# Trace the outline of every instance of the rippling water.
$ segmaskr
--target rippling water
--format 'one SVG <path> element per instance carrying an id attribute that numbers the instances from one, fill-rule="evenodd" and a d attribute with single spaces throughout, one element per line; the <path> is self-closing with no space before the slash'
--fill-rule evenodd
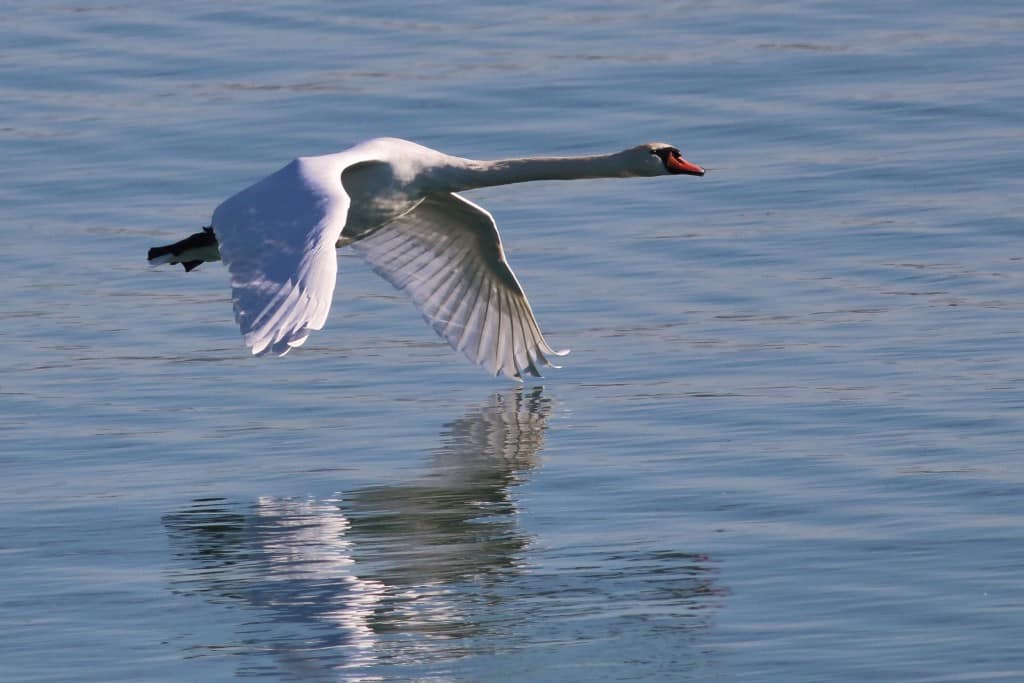
<path id="1" fill-rule="evenodd" d="M 680 551 L 623 549 L 597 558 L 589 546 L 544 548 L 520 522 L 521 504 L 514 492 L 536 467 L 551 404 L 536 388 L 526 396 L 519 392 L 499 394 L 444 428 L 440 446 L 431 453 L 428 473 L 394 485 L 371 485 L 325 498 L 261 498 L 253 502 L 204 497 L 163 518 L 176 560 L 168 574 L 172 590 L 226 606 L 241 605 L 253 611 L 242 638 L 194 647 L 243 655 L 238 672 L 302 673 L 303 678 L 324 672 L 416 678 L 435 668 L 463 670 L 457 662 L 487 657 L 486 670 L 495 667 L 517 674 L 544 677 L 551 666 L 563 666 L 565 647 L 586 652 L 587 662 L 629 676 L 633 657 L 653 660 L 663 672 L 687 665 L 688 653 L 675 649 L 707 624 L 706 604 L 716 591 L 709 558 Z M 629 642 L 609 647 L 598 628 L 630 631 Z M 609 598 L 621 605 L 598 613 L 593 607 Z"/>
<path id="2" fill-rule="evenodd" d="M 968 681 L 1024 679 L 1024 521 L 1022 295 L 1024 12 L 1012 3 L 564 3 L 515 7 L 372 3 L 53 3 L 10 3 L 0 19 L 2 122 L 0 332 L 7 348 L 0 365 L 0 679 L 14 681 L 312 680 L 361 681 L 831 680 Z M 512 262 L 553 345 L 574 349 L 564 368 L 525 388 L 489 379 L 436 339 L 403 298 L 344 250 L 332 319 L 304 348 L 281 360 L 248 358 L 233 326 L 225 271 L 215 263 L 191 273 L 145 266 L 145 249 L 196 230 L 220 200 L 299 154 L 325 153 L 380 134 L 403 136 L 452 153 L 480 158 L 607 151 L 664 139 L 710 170 L 706 177 L 547 183 L 475 191 L 471 197 L 495 213 Z"/>

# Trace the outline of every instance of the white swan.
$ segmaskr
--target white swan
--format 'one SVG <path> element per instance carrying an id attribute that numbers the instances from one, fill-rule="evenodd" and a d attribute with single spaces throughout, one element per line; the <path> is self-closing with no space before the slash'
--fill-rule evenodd
<path id="1" fill-rule="evenodd" d="M 453 347 L 490 372 L 519 379 L 526 373 L 540 378 L 539 363 L 553 368 L 549 358 L 569 353 L 552 349 L 543 337 L 520 284 L 507 263 L 494 220 L 487 211 L 455 193 L 469 189 L 536 180 L 647 176 L 674 174 L 703 175 L 704 169 L 683 159 L 677 148 L 661 143 L 645 144 L 613 154 L 575 157 L 547 157 L 485 161 L 457 158 L 398 138 L 373 139 L 336 154 L 298 158 L 275 173 L 224 201 L 213 213 L 212 226 L 177 243 L 149 250 L 150 263 L 180 263 L 189 271 L 205 261 L 224 260 L 231 274 L 235 317 L 253 354 L 272 352 L 282 355 L 305 342 L 311 330 L 322 329 L 331 304 L 337 272 L 336 247 L 350 245 L 384 278 L 408 294 L 433 329 Z"/>

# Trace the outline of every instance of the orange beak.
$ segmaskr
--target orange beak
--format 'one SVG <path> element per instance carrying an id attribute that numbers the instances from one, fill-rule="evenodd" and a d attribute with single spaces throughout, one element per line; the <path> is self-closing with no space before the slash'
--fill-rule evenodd
<path id="1" fill-rule="evenodd" d="M 673 173 L 701 176 L 705 175 L 705 171 L 702 167 L 687 161 L 680 156 L 673 154 L 669 154 L 665 159 L 665 165 L 667 169 Z"/>

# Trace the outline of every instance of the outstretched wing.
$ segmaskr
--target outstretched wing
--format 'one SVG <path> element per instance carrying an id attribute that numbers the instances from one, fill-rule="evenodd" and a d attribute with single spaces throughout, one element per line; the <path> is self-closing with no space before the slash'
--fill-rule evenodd
<path id="1" fill-rule="evenodd" d="M 521 286 L 507 263 L 494 220 L 487 211 L 456 194 L 430 195 L 413 210 L 353 243 L 352 247 L 367 260 L 376 272 L 409 295 L 428 323 L 454 348 L 495 375 L 500 374 L 519 379 L 526 374 L 540 378 L 539 364 L 555 367 L 548 357 L 565 355 L 569 351 L 555 351 L 545 341 Z"/>
<path id="2" fill-rule="evenodd" d="M 336 241 L 344 224 L 349 202 L 341 186 L 340 175 L 334 187 L 318 181 L 310 166 L 316 159 L 298 159 L 261 181 L 225 201 L 213 214 L 213 227 L 222 258 L 230 271 L 235 315 L 245 342 L 255 355 L 270 352 L 282 355 L 305 342 L 311 330 L 321 330 L 328 315 L 337 275 Z"/>

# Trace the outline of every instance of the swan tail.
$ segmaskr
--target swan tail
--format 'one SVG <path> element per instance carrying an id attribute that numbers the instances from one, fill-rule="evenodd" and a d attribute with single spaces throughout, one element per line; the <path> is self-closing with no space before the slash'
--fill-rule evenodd
<path id="1" fill-rule="evenodd" d="M 174 264 L 181 264 L 188 273 L 204 262 L 221 260 L 218 244 L 212 228 L 204 226 L 203 230 L 173 244 L 151 248 L 148 253 L 148 260 L 152 266 L 167 263 Z"/>

